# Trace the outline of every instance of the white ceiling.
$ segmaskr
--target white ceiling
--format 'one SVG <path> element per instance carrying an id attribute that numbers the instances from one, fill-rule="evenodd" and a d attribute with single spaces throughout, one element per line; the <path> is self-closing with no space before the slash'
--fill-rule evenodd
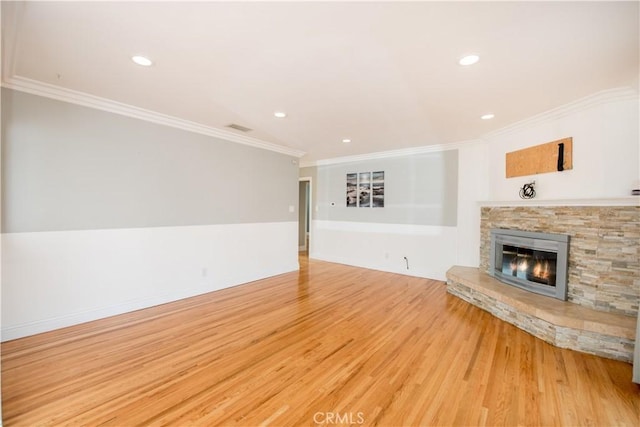
<path id="1" fill-rule="evenodd" d="M 79 91 L 221 129 L 233 123 L 254 129 L 247 136 L 307 152 L 303 162 L 396 149 L 465 141 L 599 91 L 638 84 L 639 62 L 639 2 L 616 2 L 267 2 L 158 2 L 25 2 L 18 5 L 3 2 L 3 79 L 26 78 Z M 466 53 L 480 54 L 480 62 L 473 66 L 461 67 L 457 60 Z M 155 62 L 151 68 L 139 67 L 129 57 L 143 53 Z M 478 118 L 489 111 L 495 113 L 496 119 L 485 121 Z M 287 119 L 275 119 L 273 111 L 287 111 Z M 351 144 L 342 143 L 342 138 L 352 138 Z"/>

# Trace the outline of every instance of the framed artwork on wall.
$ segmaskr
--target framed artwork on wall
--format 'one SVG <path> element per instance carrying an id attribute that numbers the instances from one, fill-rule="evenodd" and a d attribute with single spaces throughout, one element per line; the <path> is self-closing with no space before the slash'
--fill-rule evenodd
<path id="1" fill-rule="evenodd" d="M 358 185 L 357 180 L 358 182 L 358 175 L 355 173 L 348 173 L 346 181 L 346 207 L 358 207 L 358 198 L 357 193 Z"/>
<path id="2" fill-rule="evenodd" d="M 372 207 L 384 207 L 384 171 L 372 172 Z"/>
<path id="3" fill-rule="evenodd" d="M 384 171 L 378 171 L 376 172 L 370 172 L 348 173 L 346 176 L 346 207 L 384 207 Z"/>
<path id="4" fill-rule="evenodd" d="M 371 207 L 371 172 L 364 172 L 359 174 L 358 197 L 359 207 Z"/>

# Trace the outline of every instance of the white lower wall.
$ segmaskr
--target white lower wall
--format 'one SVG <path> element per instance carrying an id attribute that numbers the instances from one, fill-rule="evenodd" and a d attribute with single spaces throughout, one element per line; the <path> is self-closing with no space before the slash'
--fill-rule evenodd
<path id="1" fill-rule="evenodd" d="M 176 300 L 299 269 L 297 254 L 298 222 L 267 223 L 70 231 L 13 233 L 2 235 L 2 341 L 9 340 Z"/>
<path id="2" fill-rule="evenodd" d="M 456 265 L 478 267 L 480 262 L 480 229 L 481 209 L 477 201 L 486 200 L 489 191 L 488 187 L 487 144 L 483 142 L 479 142 L 472 144 L 468 144 L 459 149 L 458 182 L 458 200 L 457 219 L 458 241 L 457 247 L 458 255 Z"/>
<path id="3" fill-rule="evenodd" d="M 456 263 L 457 251 L 457 227 L 370 223 L 313 220 L 312 225 L 312 238 L 310 244 L 310 257 L 323 260 L 408 275 L 444 280 L 446 271 Z M 408 259 L 408 269 L 404 257 Z"/>

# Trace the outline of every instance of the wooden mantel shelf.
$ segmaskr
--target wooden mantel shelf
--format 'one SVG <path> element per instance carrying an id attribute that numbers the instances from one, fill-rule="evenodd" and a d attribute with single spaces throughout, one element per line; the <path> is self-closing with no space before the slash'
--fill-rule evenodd
<path id="1" fill-rule="evenodd" d="M 640 206 L 640 196 L 626 196 L 628 197 L 606 198 L 580 199 L 537 199 L 521 200 L 521 199 L 505 201 L 478 201 L 478 205 L 482 207 L 497 207 L 520 206 L 601 206 Z"/>

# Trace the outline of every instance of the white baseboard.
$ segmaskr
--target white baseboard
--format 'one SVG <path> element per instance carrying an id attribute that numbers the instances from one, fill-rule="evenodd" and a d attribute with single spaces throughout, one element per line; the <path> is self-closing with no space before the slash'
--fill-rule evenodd
<path id="1" fill-rule="evenodd" d="M 169 302 L 299 269 L 297 247 L 297 222 L 242 224 L 131 229 L 95 230 L 31 233 L 11 233 L 2 235 L 2 270 L 3 274 L 2 305 L 2 341 L 9 340 Z"/>
<path id="2" fill-rule="evenodd" d="M 412 276 L 446 281 L 446 271 L 456 263 L 458 255 L 458 232 L 456 227 L 438 226 L 427 226 L 395 224 L 358 223 L 331 221 L 313 221 L 313 239 L 310 258 L 349 265 Z"/>
<path id="3" fill-rule="evenodd" d="M 213 289 L 204 287 L 197 289 L 193 289 L 192 292 L 178 292 L 170 293 L 132 300 L 109 306 L 100 307 L 93 309 L 76 312 L 41 320 L 34 321 L 12 326 L 2 327 L 2 342 L 83 323 L 105 318 L 129 312 L 147 308 L 203 294 L 236 286 L 240 286 L 248 282 L 231 284 Z M 253 279 L 258 280 L 264 278 L 299 270 L 299 266 L 297 263 L 278 272 L 272 272 L 264 276 Z"/>

